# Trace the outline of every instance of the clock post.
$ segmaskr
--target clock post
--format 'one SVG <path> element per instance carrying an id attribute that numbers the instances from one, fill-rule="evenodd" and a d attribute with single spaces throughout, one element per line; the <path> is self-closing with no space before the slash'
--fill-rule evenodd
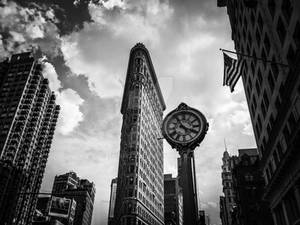
<path id="1" fill-rule="evenodd" d="M 197 225 L 198 215 L 197 190 L 196 189 L 196 177 L 194 155 L 194 150 L 202 141 L 208 129 L 208 124 L 206 119 L 203 114 L 199 111 L 186 105 L 185 103 L 181 103 L 177 108 L 169 113 L 164 119 L 162 127 L 162 134 L 169 144 L 178 151 L 180 156 L 179 181 L 183 194 L 183 217 L 184 225 Z"/>

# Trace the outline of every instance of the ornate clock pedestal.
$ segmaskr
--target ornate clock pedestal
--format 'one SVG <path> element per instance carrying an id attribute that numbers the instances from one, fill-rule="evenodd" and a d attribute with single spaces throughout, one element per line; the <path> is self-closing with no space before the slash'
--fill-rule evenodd
<path id="1" fill-rule="evenodd" d="M 196 177 L 194 159 L 194 152 L 191 150 L 185 150 L 180 153 L 181 166 L 180 171 L 179 177 L 180 186 L 182 187 L 183 199 L 183 206 L 184 224 L 187 225 L 187 224 L 192 225 L 197 225 L 198 215 L 197 189 L 196 188 Z"/>
<path id="2" fill-rule="evenodd" d="M 202 141 L 208 129 L 208 124 L 206 119 L 203 114 L 199 111 L 186 105 L 185 103 L 181 103 L 177 108 L 169 113 L 165 118 L 163 122 L 162 131 L 163 135 L 170 145 L 178 151 L 180 155 L 181 163 L 179 170 L 179 181 L 183 194 L 183 217 L 184 225 L 197 225 L 198 219 L 197 189 L 196 186 L 196 176 L 194 158 L 194 150 Z"/>

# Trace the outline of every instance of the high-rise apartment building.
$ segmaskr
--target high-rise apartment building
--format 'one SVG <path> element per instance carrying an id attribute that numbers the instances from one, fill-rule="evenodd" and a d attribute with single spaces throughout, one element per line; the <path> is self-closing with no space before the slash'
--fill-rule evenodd
<path id="1" fill-rule="evenodd" d="M 251 56 L 270 60 L 274 63 L 269 63 L 264 60 L 259 60 L 249 57 L 243 57 L 246 61 L 242 78 L 259 154 L 261 168 L 264 174 L 265 184 L 264 199 L 268 201 L 273 215 L 275 225 L 286 225 L 293 224 L 300 219 L 300 192 L 299 188 L 300 176 L 300 154 L 299 150 L 300 142 L 300 70 L 300 2 L 296 0 L 218 0 L 218 6 L 226 6 L 232 30 L 232 38 L 234 42 L 236 51 Z"/>
<path id="2" fill-rule="evenodd" d="M 94 183 L 89 181 L 86 179 L 81 179 L 77 176 L 75 172 L 69 172 L 62 175 L 55 176 L 55 178 L 52 190 L 52 194 L 56 196 L 63 197 L 70 199 L 74 199 L 76 203 L 75 217 L 74 218 L 73 225 L 90 225 L 92 220 L 92 216 L 94 204 L 95 194 L 95 187 Z"/>
<path id="3" fill-rule="evenodd" d="M 179 182 L 178 178 L 174 178 L 173 179 L 172 174 L 165 174 L 164 177 L 164 207 L 165 225 L 170 224 L 184 225 L 183 224 L 183 197 L 181 187 L 179 186 Z"/>
<path id="4" fill-rule="evenodd" d="M 160 130 L 163 118 L 163 112 L 165 105 L 149 53 L 143 44 L 138 43 L 131 49 L 121 109 L 123 120 L 121 135 L 120 153 L 119 162 L 117 190 L 115 213 L 115 224 L 122 225 L 136 224 L 159 225 L 164 224 L 164 191 L 163 184 L 164 180 L 163 167 L 163 142 L 160 138 L 162 134 Z"/>
<path id="5" fill-rule="evenodd" d="M 30 53 L 13 54 L 10 59 L 6 60 L 0 64 L 0 169 L 0 221 L 9 224 L 30 224 L 34 212 L 37 199 L 37 195 L 31 194 L 39 192 L 41 185 L 52 140 L 59 112 L 59 106 L 55 104 L 55 94 L 49 89 L 48 80 L 44 78 L 42 74 L 43 68 L 42 64 L 39 60 L 35 60 Z"/>
<path id="6" fill-rule="evenodd" d="M 108 225 L 112 225 L 113 224 L 114 216 L 114 212 L 116 199 L 117 183 L 117 178 L 113 178 L 115 179 L 112 179 L 111 184 L 111 191 L 109 204 L 108 221 Z"/>

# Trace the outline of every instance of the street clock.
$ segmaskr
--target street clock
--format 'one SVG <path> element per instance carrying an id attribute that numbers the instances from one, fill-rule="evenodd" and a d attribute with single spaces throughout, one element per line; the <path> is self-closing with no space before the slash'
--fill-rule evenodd
<path id="1" fill-rule="evenodd" d="M 186 105 L 185 103 L 181 103 L 177 108 L 169 113 L 165 118 L 163 122 L 162 129 L 162 133 L 164 137 L 168 142 L 172 148 L 175 148 L 180 151 L 180 150 L 187 149 L 192 150 L 200 144 L 204 137 L 208 129 L 208 124 L 206 119 L 203 114 L 199 111 Z"/>

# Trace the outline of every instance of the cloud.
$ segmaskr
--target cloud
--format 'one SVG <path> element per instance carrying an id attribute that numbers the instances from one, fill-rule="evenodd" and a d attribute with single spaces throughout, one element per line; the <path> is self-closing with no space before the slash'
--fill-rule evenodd
<path id="1" fill-rule="evenodd" d="M 71 70 L 75 75 L 83 75 L 87 77 L 89 84 L 89 88 L 100 96 L 103 97 L 109 97 L 120 96 L 122 92 L 122 87 L 118 75 L 113 72 L 112 68 L 108 68 L 102 65 L 101 62 L 97 61 L 92 62 L 86 59 L 83 54 L 81 54 L 80 48 L 78 45 L 78 35 L 74 34 L 74 35 L 63 39 L 62 48 L 62 52 L 66 61 L 66 64 Z"/>
<path id="2" fill-rule="evenodd" d="M 110 97 L 120 97 L 122 93 L 122 88 L 121 83 L 125 83 L 123 75 L 125 70 L 120 70 L 116 71 L 120 64 L 124 62 L 124 58 L 120 58 L 124 53 L 128 52 L 128 49 L 120 48 L 118 44 L 111 45 L 112 36 L 116 43 L 130 43 L 132 45 L 132 40 L 149 42 L 153 45 L 158 44 L 160 39 L 160 34 L 159 30 L 163 28 L 167 19 L 172 15 L 172 11 L 167 2 L 162 2 L 155 0 L 149 1 L 103 1 L 100 5 L 92 4 L 89 5 L 90 14 L 95 23 L 86 24 L 80 32 L 73 33 L 68 36 L 64 36 L 61 49 L 66 63 L 75 75 L 83 75 L 88 78 L 89 88 L 101 97 L 107 98 Z M 110 56 L 114 58 L 114 61 L 110 60 Z"/>
<path id="3" fill-rule="evenodd" d="M 83 119 L 83 115 L 80 111 L 80 106 L 83 102 L 84 100 L 80 98 L 80 97 L 74 90 L 70 89 L 66 89 L 61 92 L 57 95 L 57 101 L 56 99 L 57 104 L 61 105 L 61 109 L 58 121 L 58 129 L 62 134 L 66 135 L 72 132 L 78 125 Z"/>
<path id="4" fill-rule="evenodd" d="M 70 134 L 79 124 L 83 119 L 83 114 L 80 110 L 80 106 L 83 104 L 84 100 L 80 97 L 76 91 L 69 89 L 60 90 L 62 87 L 61 82 L 58 78 L 58 76 L 54 67 L 51 63 L 45 61 L 47 58 L 43 58 L 43 76 L 49 80 L 49 86 L 51 90 L 55 92 L 56 96 L 56 103 L 61 106 L 60 114 L 58 121 L 58 131 L 65 135 Z"/>
<path id="5" fill-rule="evenodd" d="M 41 50 L 44 54 L 48 54 L 48 56 L 53 56 L 58 54 L 58 49 L 60 44 L 60 40 L 58 34 L 58 30 L 55 24 L 51 20 L 54 16 L 48 12 L 46 13 L 36 8 L 32 8 L 22 7 L 12 1 L 4 2 L 4 3 L 0 9 L 0 21 L 1 19 L 0 33 L 2 37 L 2 45 L 6 56 L 16 52 L 22 52 L 27 51 L 33 48 Z"/>
<path id="6" fill-rule="evenodd" d="M 58 76 L 56 72 L 55 68 L 52 64 L 48 62 L 44 62 L 43 65 L 43 76 L 49 80 L 49 86 L 52 91 L 58 92 L 59 88 L 61 88 L 61 83 L 58 78 Z"/>

